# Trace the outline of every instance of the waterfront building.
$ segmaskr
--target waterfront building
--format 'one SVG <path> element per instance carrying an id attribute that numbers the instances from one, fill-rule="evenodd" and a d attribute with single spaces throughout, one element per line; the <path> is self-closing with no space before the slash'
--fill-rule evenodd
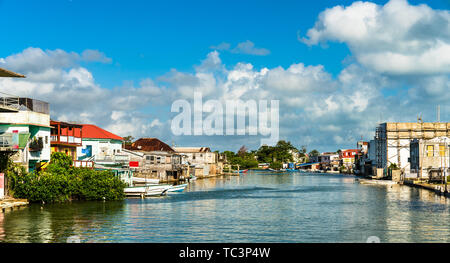
<path id="1" fill-rule="evenodd" d="M 413 139 L 410 144 L 410 162 L 411 172 L 410 177 L 417 177 L 415 178 L 434 180 L 440 182 L 445 174 L 449 175 L 450 151 L 450 138 L 445 136 L 440 137 L 436 137 L 432 139 Z"/>
<path id="2" fill-rule="evenodd" d="M 371 174 L 372 174 L 372 161 L 369 156 L 370 146 L 370 142 L 362 141 L 358 141 L 357 144 L 357 148 L 358 152 L 355 156 L 355 162 L 354 173 L 358 175 L 363 175 L 367 176 Z"/>
<path id="3" fill-rule="evenodd" d="M 173 148 L 156 138 L 140 138 L 130 145 L 126 145 L 126 147 L 122 152 L 130 157 L 129 167 L 135 170 L 136 177 L 158 178 L 162 181 L 178 180 L 185 178 L 189 175 L 189 167 L 182 164 L 182 155 L 177 153 Z"/>
<path id="4" fill-rule="evenodd" d="M 174 147 L 175 151 L 184 156 L 184 160 L 192 167 L 193 165 L 196 169 L 196 173 L 195 176 L 205 177 L 206 176 L 212 176 L 223 173 L 223 168 L 224 162 L 220 160 L 220 155 L 216 152 L 212 152 L 209 147 Z"/>
<path id="5" fill-rule="evenodd" d="M 339 153 L 339 157 L 341 161 L 340 165 L 344 166 L 348 169 L 353 169 L 354 167 L 353 168 L 355 161 L 355 157 L 357 154 L 359 150 L 357 149 L 344 149 Z"/>
<path id="6" fill-rule="evenodd" d="M 380 124 L 376 129 L 375 140 L 375 161 L 377 169 L 381 170 L 381 173 L 386 177 L 388 173 L 388 169 L 391 165 L 398 167 L 405 178 L 411 176 L 415 178 L 416 174 L 411 175 L 410 159 L 410 149 L 411 141 L 415 139 L 429 140 L 438 137 L 450 137 L 450 123 L 439 123 L 441 122 L 427 123 L 420 122 L 412 123 L 408 123 L 388 122 Z"/>
<path id="7" fill-rule="evenodd" d="M 300 163 L 304 162 L 304 160 L 305 158 L 301 156 L 300 152 L 299 152 L 296 150 L 294 150 L 290 149 L 289 152 L 291 155 L 294 163 Z"/>
<path id="8" fill-rule="evenodd" d="M 119 136 L 101 128 L 95 125 L 89 124 L 82 124 L 81 132 L 82 136 L 82 145 L 77 147 L 77 160 L 92 161 L 96 164 L 109 165 L 114 165 L 117 163 L 128 163 L 128 156 L 122 153 L 122 149 L 123 138 Z"/>
<path id="9" fill-rule="evenodd" d="M 12 156 L 12 161 L 21 165 L 28 171 L 32 171 L 39 168 L 50 160 L 50 127 L 49 104 L 46 102 L 29 98 L 18 97 L 6 94 L 2 94 L 0 101 L 2 105 L 0 112 L 0 151 L 7 152 L 11 152 Z"/>
<path id="10" fill-rule="evenodd" d="M 309 156 L 309 162 L 312 163 L 320 163 L 320 155 L 316 155 L 318 156 Z"/>
<path id="11" fill-rule="evenodd" d="M 339 168 L 340 162 L 340 157 L 338 153 L 334 152 L 325 152 L 318 156 L 317 161 L 321 163 L 320 164 L 322 170 L 336 170 L 336 172 Z"/>
<path id="12" fill-rule="evenodd" d="M 77 160 L 77 147 L 82 147 L 82 125 L 74 124 L 66 122 L 56 121 L 51 120 L 50 125 L 52 126 L 51 131 L 51 152 L 60 152 L 64 153 L 72 158 L 73 161 Z"/>

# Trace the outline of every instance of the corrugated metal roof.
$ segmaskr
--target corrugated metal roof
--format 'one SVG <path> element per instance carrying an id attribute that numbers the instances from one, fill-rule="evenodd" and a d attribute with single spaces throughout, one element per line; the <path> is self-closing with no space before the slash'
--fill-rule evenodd
<path id="1" fill-rule="evenodd" d="M 210 148 L 208 147 L 174 147 L 175 151 L 182 153 L 194 153 L 207 152 L 211 152 Z"/>
<path id="2" fill-rule="evenodd" d="M 125 147 L 127 150 L 138 151 L 144 151 L 148 152 L 157 151 L 176 152 L 170 146 L 156 138 L 140 138 L 134 142 L 130 145 L 126 145 Z"/>

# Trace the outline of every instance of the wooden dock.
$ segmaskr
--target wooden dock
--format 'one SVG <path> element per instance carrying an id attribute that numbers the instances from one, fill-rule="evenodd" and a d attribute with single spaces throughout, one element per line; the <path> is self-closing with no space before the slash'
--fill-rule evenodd
<path id="1" fill-rule="evenodd" d="M 25 199 L 21 199 L 5 198 L 7 199 L 2 199 L 0 200 L 0 204 L 1 212 L 5 213 L 4 212 L 16 209 L 20 209 L 20 208 L 28 205 L 30 203 Z"/>

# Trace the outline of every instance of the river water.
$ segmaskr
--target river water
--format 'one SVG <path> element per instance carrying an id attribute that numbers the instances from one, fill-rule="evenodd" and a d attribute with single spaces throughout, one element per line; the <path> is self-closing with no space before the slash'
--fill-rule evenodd
<path id="1" fill-rule="evenodd" d="M 68 237 L 75 236 L 82 242 L 293 242 L 366 242 L 369 237 L 375 236 L 382 242 L 450 242 L 450 199 L 438 196 L 431 192 L 406 186 L 385 186 L 363 185 L 356 182 L 353 176 L 294 173 L 275 174 L 266 172 L 250 172 L 246 175 L 222 177 L 193 181 L 184 192 L 161 197 L 142 199 L 129 199 L 118 202 L 75 202 L 67 204 L 55 204 L 42 206 L 37 204 L 18 210 L 0 214 L 0 242 L 66 242 Z"/>

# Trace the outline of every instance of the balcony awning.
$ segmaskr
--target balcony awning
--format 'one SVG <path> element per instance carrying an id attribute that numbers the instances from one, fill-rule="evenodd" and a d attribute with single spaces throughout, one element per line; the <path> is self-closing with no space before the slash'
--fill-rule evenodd
<path id="1" fill-rule="evenodd" d="M 8 70 L 1 68 L 0 69 L 0 77 L 12 77 L 21 78 L 25 78 L 25 76 Z"/>

